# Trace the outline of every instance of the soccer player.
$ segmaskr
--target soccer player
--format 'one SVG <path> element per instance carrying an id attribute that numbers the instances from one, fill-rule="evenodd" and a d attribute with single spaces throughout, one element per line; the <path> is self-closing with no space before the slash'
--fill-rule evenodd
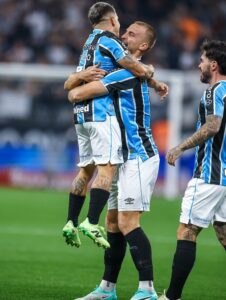
<path id="1" fill-rule="evenodd" d="M 116 118 L 112 97 L 105 97 L 94 101 L 90 99 L 81 103 L 74 105 L 74 119 L 78 138 L 80 161 L 78 165 L 80 169 L 72 184 L 72 188 L 69 196 L 68 221 L 64 227 L 63 232 L 67 243 L 79 247 L 81 243 L 77 233 L 78 217 L 86 196 L 88 184 L 94 173 L 95 165 L 97 166 L 97 175 L 92 184 L 90 192 L 90 202 L 87 219 L 79 225 L 83 233 L 92 239 L 99 245 L 105 248 L 109 247 L 109 243 L 104 239 L 102 228 L 98 225 L 99 217 L 109 197 L 109 192 L 115 171 L 116 165 L 123 162 L 121 151 L 121 138 L 119 125 Z M 97 2 L 89 10 L 88 17 L 94 29 L 88 38 L 84 45 L 77 71 L 83 70 L 89 67 L 100 64 L 102 69 L 108 72 L 118 67 L 118 65 L 127 69 L 137 76 L 150 78 L 153 74 L 153 67 L 143 65 L 135 59 L 128 53 L 127 49 L 118 38 L 120 25 L 114 7 L 107 3 L 103 2 Z M 65 84 L 65 88 L 70 90 L 74 84 L 74 77 L 77 78 L 76 74 L 68 79 Z M 80 78 L 81 84 L 84 78 Z"/>
<path id="2" fill-rule="evenodd" d="M 112 72 L 101 80 L 73 89 L 69 93 L 69 100 L 72 102 L 109 93 L 114 95 L 116 110 L 122 132 L 123 150 L 123 154 L 126 161 L 119 169 L 118 188 L 118 196 L 117 193 L 117 184 L 113 185 L 108 205 L 107 221 L 108 239 L 111 247 L 105 251 L 104 262 L 105 260 L 105 270 L 100 286 L 94 291 L 79 300 L 117 299 L 115 288 L 116 283 L 124 257 L 127 243 L 129 244 L 131 255 L 136 268 L 139 274 L 139 288 L 131 300 L 139 300 L 143 299 L 156 300 L 157 298 L 153 283 L 153 273 L 151 247 L 150 243 L 146 235 L 140 226 L 140 219 L 143 211 L 149 211 L 150 200 L 157 176 L 159 165 L 159 158 L 158 151 L 152 136 L 150 126 L 150 101 L 148 85 L 148 81 L 143 81 L 133 76 L 132 72 L 123 69 Z M 122 39 L 132 54 L 137 59 L 141 59 L 142 55 L 152 48 L 155 42 L 156 36 L 153 28 L 149 25 L 143 22 L 134 22 L 127 30 Z M 168 93 L 168 88 L 165 84 L 156 82 L 159 88 L 159 91 L 163 97 Z"/>
<path id="3" fill-rule="evenodd" d="M 193 178 L 189 182 L 183 198 L 180 218 L 180 222 L 177 233 L 177 246 L 173 261 L 170 284 L 165 294 L 160 297 L 159 300 L 175 300 L 181 297 L 184 285 L 194 265 L 196 253 L 196 241 L 199 234 L 203 228 L 207 228 L 212 221 L 217 236 L 226 251 L 226 137 L 225 133 L 226 119 L 226 42 L 214 40 L 204 42 L 201 48 L 202 52 L 199 67 L 201 74 L 201 82 L 206 83 L 210 85 L 203 94 L 199 107 L 199 116 L 197 126 L 197 131 L 190 137 L 168 152 L 166 158 L 169 164 L 174 166 L 176 161 L 182 154 L 186 150 L 196 147 L 196 158 Z"/>

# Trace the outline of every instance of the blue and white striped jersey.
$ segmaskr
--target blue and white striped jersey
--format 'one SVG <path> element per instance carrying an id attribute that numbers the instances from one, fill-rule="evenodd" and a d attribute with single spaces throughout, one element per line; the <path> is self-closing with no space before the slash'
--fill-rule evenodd
<path id="1" fill-rule="evenodd" d="M 124 160 L 133 159 L 139 156 L 144 161 L 158 153 L 158 151 L 153 138 L 150 127 L 151 119 L 151 114 L 149 90 L 146 80 L 145 81 L 135 77 L 132 73 L 124 69 L 121 69 L 113 72 L 104 77 L 101 81 L 108 90 L 110 94 L 114 97 L 115 101 L 114 101 L 116 113 L 121 129 L 123 153 Z"/>
<path id="2" fill-rule="evenodd" d="M 78 71 L 97 64 L 99 63 L 102 65 L 99 67 L 109 72 L 113 70 L 118 67 L 117 62 L 128 54 L 127 48 L 124 45 L 114 34 L 108 31 L 99 30 L 95 28 L 88 38 L 84 45 L 79 64 L 77 68 Z M 98 121 L 106 121 L 106 115 L 115 115 L 115 112 L 112 98 L 106 96 L 104 97 L 99 97 L 98 100 L 93 101 L 93 99 L 84 101 L 74 105 L 74 120 L 75 124 L 87 122 Z"/>
<path id="3" fill-rule="evenodd" d="M 204 93 L 201 99 L 199 110 L 199 116 L 197 124 L 197 130 L 206 122 L 206 116 L 210 115 L 214 115 L 222 117 L 222 123 L 219 132 L 213 137 L 209 139 L 203 144 L 196 147 L 196 157 L 194 173 L 194 178 L 201 178 L 207 183 L 221 185 L 226 186 L 226 135 L 225 131 L 226 121 L 226 81 L 220 81 L 213 86 L 208 88 Z"/>

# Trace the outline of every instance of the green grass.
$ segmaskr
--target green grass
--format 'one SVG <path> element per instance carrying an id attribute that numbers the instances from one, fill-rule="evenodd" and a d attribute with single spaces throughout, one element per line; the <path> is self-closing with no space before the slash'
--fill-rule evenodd
<path id="1" fill-rule="evenodd" d="M 67 246 L 60 234 L 66 218 L 67 206 L 67 193 L 52 191 L 22 190 L 16 189 L 2 189 L 0 191 L 0 300 L 70 300 L 90 292 L 100 281 L 102 274 L 103 250 L 97 247 L 88 239 L 82 236 L 82 247 L 78 249 Z M 226 300 L 226 267 L 225 252 L 216 240 L 212 227 L 201 234 L 198 247 L 196 265 L 186 285 L 183 296 L 183 300 Z M 179 201 L 170 202 L 155 199 L 152 204 L 152 212 L 144 215 L 142 223 L 144 229 L 152 241 L 153 256 L 155 271 L 155 286 L 157 291 L 162 291 L 168 284 L 171 268 L 171 263 L 175 247 L 175 241 L 180 205 Z M 128 300 L 137 288 L 137 276 L 128 251 L 117 285 L 117 292 L 119 300 Z M 81 221 L 84 217 L 88 207 L 84 207 Z"/>

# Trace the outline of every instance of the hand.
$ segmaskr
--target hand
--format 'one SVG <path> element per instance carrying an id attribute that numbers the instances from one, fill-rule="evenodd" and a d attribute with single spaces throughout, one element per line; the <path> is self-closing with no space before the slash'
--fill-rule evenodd
<path id="1" fill-rule="evenodd" d="M 100 63 L 96 64 L 98 65 L 91 66 L 84 70 L 82 70 L 80 75 L 82 80 L 86 82 L 98 81 L 99 80 L 104 77 L 107 73 L 105 70 L 101 69 L 99 69 Z"/>
<path id="2" fill-rule="evenodd" d="M 165 100 L 164 99 L 168 94 L 169 89 L 168 85 L 164 84 L 166 83 L 161 82 L 157 82 L 156 88 L 155 89 L 157 93 L 160 97 L 161 100 Z"/>
<path id="3" fill-rule="evenodd" d="M 173 148 L 168 151 L 166 155 L 166 159 L 169 165 L 175 166 L 175 161 L 182 155 L 183 151 L 184 150 L 181 150 L 179 146 L 177 146 Z"/>

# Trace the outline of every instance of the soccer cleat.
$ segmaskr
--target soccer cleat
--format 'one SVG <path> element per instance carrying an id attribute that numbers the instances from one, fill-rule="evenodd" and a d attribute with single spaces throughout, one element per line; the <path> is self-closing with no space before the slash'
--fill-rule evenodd
<path id="1" fill-rule="evenodd" d="M 169 298 L 167 298 L 164 294 L 159 297 L 158 296 L 158 300 L 169 300 Z"/>
<path id="2" fill-rule="evenodd" d="M 63 228 L 63 235 L 65 238 L 66 243 L 72 246 L 79 247 L 81 246 L 81 242 L 79 236 L 78 229 L 75 227 L 74 226 L 72 221 L 70 219 L 65 226 Z"/>
<path id="3" fill-rule="evenodd" d="M 94 291 L 85 296 L 81 298 L 77 298 L 73 300 L 100 300 L 104 299 L 109 300 L 117 300 L 117 297 L 115 289 L 109 292 L 104 290 L 100 287 L 97 287 Z"/>
<path id="4" fill-rule="evenodd" d="M 158 300 L 171 300 L 168 298 L 167 297 L 165 294 L 165 292 L 164 290 L 164 294 L 159 297 L 158 296 Z M 176 300 L 180 300 L 182 299 L 178 299 Z"/>
<path id="5" fill-rule="evenodd" d="M 152 292 L 141 289 L 138 289 L 136 293 L 134 295 L 130 300 L 157 300 L 158 297 L 155 291 Z"/>
<path id="6" fill-rule="evenodd" d="M 104 238 L 105 232 L 104 228 L 98 225 L 98 224 L 96 225 L 90 224 L 88 218 L 86 218 L 79 226 L 78 228 L 82 233 L 90 238 L 99 246 L 104 248 L 105 249 L 110 248 L 110 245 L 106 239 Z"/>

